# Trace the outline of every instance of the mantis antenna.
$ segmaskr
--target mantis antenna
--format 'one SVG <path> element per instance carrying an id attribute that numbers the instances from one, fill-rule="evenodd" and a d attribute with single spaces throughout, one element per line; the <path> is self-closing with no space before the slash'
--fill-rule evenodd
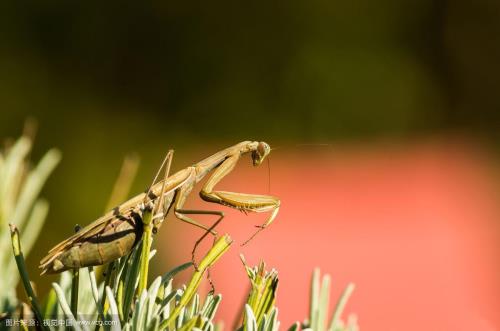
<path id="1" fill-rule="evenodd" d="M 267 161 L 268 175 L 268 193 L 270 193 L 271 189 L 271 170 L 270 161 L 270 157 L 267 157 Z"/>

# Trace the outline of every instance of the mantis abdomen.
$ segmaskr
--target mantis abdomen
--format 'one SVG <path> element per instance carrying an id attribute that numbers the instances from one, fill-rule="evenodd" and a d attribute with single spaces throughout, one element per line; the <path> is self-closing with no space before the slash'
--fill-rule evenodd
<path id="1" fill-rule="evenodd" d="M 75 244 L 69 249 L 60 254 L 54 261 L 52 272 L 60 272 L 68 269 L 99 265 L 105 264 L 117 259 L 129 253 L 133 247 L 139 240 L 142 234 L 142 223 L 139 217 L 131 218 L 117 218 L 113 220 L 104 228 L 102 232 L 86 238 L 80 243 Z"/>

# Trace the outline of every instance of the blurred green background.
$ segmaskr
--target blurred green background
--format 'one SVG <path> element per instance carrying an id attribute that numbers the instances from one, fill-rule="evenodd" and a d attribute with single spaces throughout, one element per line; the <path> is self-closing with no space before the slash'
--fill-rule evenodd
<path id="1" fill-rule="evenodd" d="M 44 1 L 5 2 L 1 4 L 0 37 L 1 130 L 13 134 L 27 114 L 36 115 L 44 129 L 44 137 L 51 141 L 63 141 L 84 133 L 88 140 L 97 140 L 104 132 L 110 145 L 117 147 L 117 142 L 138 141 L 138 147 L 159 137 L 150 133 L 160 132 L 164 143 L 174 140 L 260 136 L 303 140 L 386 135 L 400 135 L 431 130 L 464 128 L 483 133 L 495 131 L 499 118 L 500 100 L 497 96 L 500 85 L 500 4 L 496 1 L 384 1 L 288 1 L 283 3 L 263 1 L 244 3 L 230 1 L 210 2 L 109 2 L 105 3 Z"/>
<path id="2" fill-rule="evenodd" d="M 474 1 L 386 0 L 381 1 L 193 2 L 63 2 L 49 1 L 5 1 L 0 4 L 0 129 L 2 138 L 19 136 L 27 116 L 35 117 L 39 123 L 35 159 L 49 147 L 56 146 L 63 151 L 63 162 L 49 181 L 45 194 L 51 203 L 48 226 L 53 229 L 51 242 L 43 242 L 30 258 L 33 266 L 49 247 L 66 236 L 75 223 L 86 224 L 101 214 L 125 154 L 133 150 L 141 156 L 142 164 L 133 191 L 140 191 L 146 186 L 167 149 L 176 148 L 175 169 L 188 165 L 200 158 L 241 140 L 252 139 L 269 141 L 274 144 L 321 143 L 386 139 L 397 142 L 431 136 L 463 135 L 497 146 L 500 118 L 500 2 L 487 0 Z"/>

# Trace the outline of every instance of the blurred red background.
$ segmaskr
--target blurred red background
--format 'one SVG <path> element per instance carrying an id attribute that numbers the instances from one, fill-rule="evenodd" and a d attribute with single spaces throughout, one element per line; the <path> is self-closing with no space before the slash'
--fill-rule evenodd
<path id="1" fill-rule="evenodd" d="M 262 257 L 269 267 L 279 270 L 280 282 L 277 301 L 282 326 L 287 327 L 297 318 L 307 316 L 310 275 L 315 266 L 332 275 L 332 305 L 348 282 L 356 283 L 356 288 L 343 317 L 352 312 L 358 315 L 360 327 L 365 330 L 492 330 L 500 327 L 499 270 L 499 246 L 497 188 L 492 180 L 496 175 L 488 155 L 477 144 L 457 140 L 433 140 L 411 144 L 374 144 L 370 147 L 351 145 L 309 149 L 304 147 L 279 150 L 271 154 L 270 193 L 281 198 L 282 206 L 275 223 L 246 246 L 239 246 L 254 230 L 253 225 L 262 223 L 267 215 L 257 214 L 246 215 L 224 208 L 227 217 L 219 229 L 220 233 L 229 233 L 236 241 L 232 248 L 211 271 L 217 291 L 223 295 L 219 318 L 227 323 L 233 320 L 246 296 L 247 287 L 240 285 L 248 282 L 238 255 L 243 252 L 249 264 L 256 265 Z M 161 231 L 161 239 L 157 241 L 160 256 L 157 263 L 177 264 L 190 259 L 190 247 L 201 233 L 189 226 L 171 218 Z M 267 167 L 253 168 L 249 159 L 241 162 L 231 175 L 220 184 L 219 189 L 264 194 L 269 192 Z M 203 202 L 194 194 L 189 204 L 197 208 L 222 209 Z M 170 252 L 175 252 L 176 258 L 166 257 Z M 210 218 L 199 218 L 208 224 Z M 179 249 L 179 240 L 186 246 Z"/>

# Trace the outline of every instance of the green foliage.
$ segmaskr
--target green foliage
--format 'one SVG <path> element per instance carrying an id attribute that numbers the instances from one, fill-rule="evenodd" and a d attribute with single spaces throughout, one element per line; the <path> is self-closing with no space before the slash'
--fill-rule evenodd
<path id="1" fill-rule="evenodd" d="M 318 268 L 314 270 L 311 285 L 310 315 L 308 320 L 303 324 L 303 330 L 310 329 L 316 331 L 357 331 L 358 329 L 356 318 L 354 315 L 349 316 L 348 322 L 346 323 L 341 320 L 341 316 L 347 301 L 354 289 L 354 284 L 351 283 L 346 287 L 338 301 L 333 312 L 330 324 L 327 327 L 327 322 L 329 309 L 330 287 L 331 278 L 328 274 L 323 276 L 320 281 L 320 271 Z"/>
<path id="2" fill-rule="evenodd" d="M 265 263 L 261 261 L 259 265 L 251 269 L 246 263 L 242 255 L 241 258 L 251 283 L 251 289 L 245 307 L 244 323 L 242 327 L 244 331 L 273 331 L 278 330 L 280 322 L 276 320 L 278 312 L 276 307 L 274 306 L 276 298 L 276 293 L 278 285 L 278 278 L 277 271 L 273 269 L 268 273 L 265 269 Z"/>
<path id="3" fill-rule="evenodd" d="M 31 165 L 29 158 L 33 142 L 26 134 L 9 146 L 4 147 L 0 152 L 0 265 L 2 269 L 0 276 L 0 312 L 12 311 L 18 304 L 15 291 L 16 286 L 19 281 L 19 274 L 16 269 L 16 262 L 9 247 L 11 242 L 8 223 L 14 224 L 22 234 L 20 238 L 25 256 L 29 254 L 38 236 L 46 218 L 49 206 L 47 201 L 39 197 L 40 192 L 48 177 L 61 159 L 60 151 L 53 149 L 49 150 L 41 159 L 37 165 Z"/>
<path id="4" fill-rule="evenodd" d="M 280 324 L 278 320 L 278 310 L 274 305 L 278 281 L 277 272 L 273 268 L 269 273 L 265 269 L 265 264 L 262 262 L 257 266 L 253 268 L 248 267 L 242 257 L 244 264 L 252 286 L 245 308 L 244 324 L 240 330 L 249 331 L 275 331 L 279 330 Z M 344 290 L 333 311 L 329 327 L 327 324 L 329 310 L 330 288 L 330 275 L 324 275 L 320 281 L 320 269 L 315 269 L 312 277 L 311 284 L 310 317 L 302 323 L 296 322 L 288 330 L 295 331 L 301 330 L 306 331 L 358 331 L 359 329 L 355 315 L 350 315 L 347 322 L 342 321 L 341 316 L 347 302 L 354 289 L 354 284 L 349 284 Z"/>

